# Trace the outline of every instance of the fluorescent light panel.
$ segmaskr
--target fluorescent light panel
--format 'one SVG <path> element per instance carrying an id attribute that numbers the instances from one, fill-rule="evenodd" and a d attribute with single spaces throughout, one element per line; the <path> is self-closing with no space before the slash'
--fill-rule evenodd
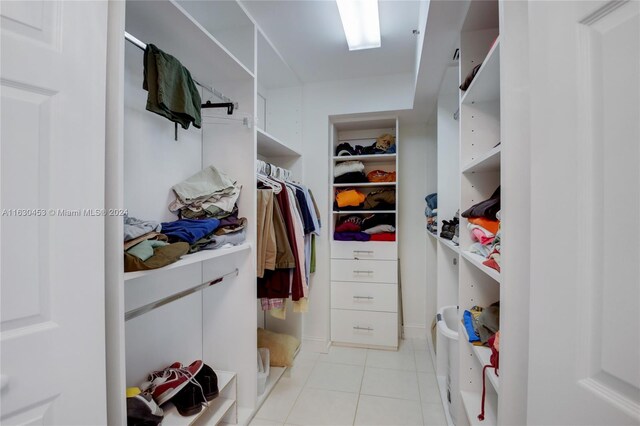
<path id="1" fill-rule="evenodd" d="M 377 48 L 381 46 L 380 28 L 378 6 L 378 0 L 336 0 L 347 41 L 350 50 L 360 50 L 364 49 Z"/>

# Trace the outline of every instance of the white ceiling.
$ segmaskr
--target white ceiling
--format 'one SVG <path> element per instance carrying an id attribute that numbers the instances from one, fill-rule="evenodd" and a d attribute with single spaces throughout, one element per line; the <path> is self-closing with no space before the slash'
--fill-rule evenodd
<path id="1" fill-rule="evenodd" d="M 332 0 L 297 0 L 293 1 L 273 0 L 243 0 L 242 3 L 266 35 L 277 48 L 282 56 L 303 83 L 349 79 L 411 72 L 415 71 L 416 36 L 411 32 L 418 27 L 419 0 L 379 0 L 379 7 L 382 44 L 380 48 L 349 52 L 336 3 Z"/>

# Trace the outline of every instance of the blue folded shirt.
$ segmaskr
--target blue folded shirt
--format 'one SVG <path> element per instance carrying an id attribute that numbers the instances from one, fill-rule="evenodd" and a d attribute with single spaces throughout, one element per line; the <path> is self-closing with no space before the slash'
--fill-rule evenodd
<path id="1" fill-rule="evenodd" d="M 183 241 L 192 245 L 198 240 L 212 233 L 219 227 L 220 221 L 214 218 L 209 219 L 183 219 L 171 222 L 162 223 L 162 233 L 166 235 L 171 242 L 179 241 Z"/>
<path id="2" fill-rule="evenodd" d="M 473 321 L 471 312 L 465 310 L 463 316 L 463 324 L 466 329 L 467 333 L 469 337 L 469 342 L 471 343 L 480 341 L 480 338 L 478 337 L 476 332 L 473 326 Z"/>

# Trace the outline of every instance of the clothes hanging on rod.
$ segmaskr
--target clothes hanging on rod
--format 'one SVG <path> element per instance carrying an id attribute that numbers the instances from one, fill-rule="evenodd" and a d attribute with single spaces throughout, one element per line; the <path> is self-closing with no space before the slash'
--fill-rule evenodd
<path id="1" fill-rule="evenodd" d="M 234 102 L 228 97 L 221 92 L 210 86 L 201 83 L 197 80 L 193 79 L 194 83 L 206 90 L 221 100 L 226 103 L 233 103 L 234 109 L 238 109 L 239 104 L 236 102 Z M 144 51 L 148 45 L 137 38 L 136 37 L 125 31 L 124 36 L 125 36 L 125 40 L 136 46 Z"/>
<path id="2" fill-rule="evenodd" d="M 310 273 L 314 272 L 315 263 L 312 258 L 315 253 L 315 236 L 319 235 L 320 227 L 319 213 L 313 195 L 305 186 L 291 182 L 291 172 L 259 160 L 257 165 L 258 195 L 258 232 L 257 251 L 258 263 L 257 268 L 258 284 L 257 295 L 260 299 L 263 310 L 270 312 L 273 317 L 285 319 L 285 302 L 290 296 L 293 301 L 294 312 L 306 312 L 308 308 L 309 282 Z M 286 176 L 289 180 L 277 178 L 273 175 Z"/>

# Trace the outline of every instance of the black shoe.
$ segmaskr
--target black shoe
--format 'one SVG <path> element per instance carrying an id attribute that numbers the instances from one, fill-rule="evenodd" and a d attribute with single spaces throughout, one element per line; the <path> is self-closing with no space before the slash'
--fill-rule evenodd
<path id="1" fill-rule="evenodd" d="M 185 416 L 191 416 L 199 413 L 202 409 L 202 405 L 205 401 L 201 387 L 191 382 L 190 382 L 182 389 L 170 400 L 176 407 L 180 415 Z"/>
<path id="2" fill-rule="evenodd" d="M 219 393 L 217 376 L 213 369 L 209 365 L 203 364 L 202 368 L 195 377 L 196 381 L 201 385 L 204 396 L 207 401 L 211 401 L 217 397 Z"/>

